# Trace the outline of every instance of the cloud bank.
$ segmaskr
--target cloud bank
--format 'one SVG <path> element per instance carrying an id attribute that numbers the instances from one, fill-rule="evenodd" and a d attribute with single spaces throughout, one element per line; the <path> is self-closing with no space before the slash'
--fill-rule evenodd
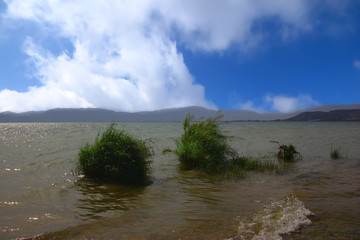
<path id="1" fill-rule="evenodd" d="M 217 107 L 206 98 L 204 86 L 198 84 L 190 73 L 178 48 L 179 43 L 193 51 L 220 52 L 233 47 L 242 52 L 255 47 L 265 38 L 261 25 L 263 21 L 271 19 L 277 23 L 279 33 L 284 40 L 294 37 L 300 32 L 310 29 L 308 14 L 308 1 L 300 0 L 244 0 L 240 1 L 224 0 L 213 0 L 210 5 L 208 0 L 140 0 L 126 1 L 110 0 L 106 1 L 84 0 L 72 1 L 28 0 L 6 0 L 7 8 L 6 17 L 7 21 L 31 22 L 37 25 L 45 37 L 42 40 L 29 35 L 24 41 L 24 50 L 35 67 L 34 75 L 39 81 L 39 86 L 30 86 L 25 93 L 7 89 L 0 90 L 0 112 L 5 111 L 19 112 L 33 110 L 42 110 L 59 107 L 98 107 L 126 111 L 136 111 L 196 105 L 212 108 Z M 72 53 L 65 49 L 57 53 L 43 42 L 48 38 L 55 39 L 60 38 L 69 40 L 73 48 Z M 299 105 L 290 102 L 285 109 L 278 107 L 277 103 L 285 100 L 270 97 L 269 101 L 274 103 L 274 110 L 286 111 Z"/>
<path id="2" fill-rule="evenodd" d="M 318 106 L 321 104 L 315 100 L 309 95 L 301 94 L 295 97 L 285 95 L 281 95 L 267 94 L 263 99 L 262 103 L 256 104 L 252 101 L 242 102 L 238 102 L 234 107 L 238 109 L 256 111 L 254 112 L 262 113 L 270 111 L 273 112 L 285 113 L 289 113 L 310 108 L 311 107 Z"/>

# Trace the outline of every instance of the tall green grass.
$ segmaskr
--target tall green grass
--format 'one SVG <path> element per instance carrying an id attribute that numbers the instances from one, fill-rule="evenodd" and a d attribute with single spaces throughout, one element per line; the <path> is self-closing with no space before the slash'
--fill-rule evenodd
<path id="1" fill-rule="evenodd" d="M 147 159 L 153 155 L 152 148 L 147 140 L 141 140 L 132 136 L 123 130 L 119 130 L 115 128 L 116 124 L 113 123 L 104 131 L 100 138 L 100 131 L 93 144 L 88 143 L 80 149 L 78 161 L 78 170 L 88 177 L 110 179 L 118 181 L 122 183 L 128 183 L 132 184 L 143 183 L 147 180 L 151 169 L 151 162 Z"/>
<path id="2" fill-rule="evenodd" d="M 209 118 L 203 121 L 192 122 L 192 117 L 188 114 L 183 122 L 183 129 L 184 131 L 180 139 L 176 141 L 176 148 L 174 152 L 178 157 L 180 161 L 186 169 L 200 169 L 209 172 L 220 172 L 224 170 L 225 166 L 225 162 L 236 157 L 237 153 L 232 149 L 228 143 L 229 137 L 225 135 L 219 130 L 219 126 L 214 118 Z"/>
<path id="3" fill-rule="evenodd" d="M 176 140 L 176 148 L 174 152 L 185 169 L 198 169 L 210 173 L 224 173 L 232 175 L 242 175 L 244 171 L 257 170 L 255 171 L 277 170 L 277 165 L 272 162 L 253 159 L 249 157 L 240 157 L 236 151 L 229 145 L 230 138 L 222 133 L 215 118 L 209 118 L 203 121 L 197 121 L 193 122 L 191 115 L 187 115 L 183 122 L 183 129 L 184 131 L 180 139 Z"/>

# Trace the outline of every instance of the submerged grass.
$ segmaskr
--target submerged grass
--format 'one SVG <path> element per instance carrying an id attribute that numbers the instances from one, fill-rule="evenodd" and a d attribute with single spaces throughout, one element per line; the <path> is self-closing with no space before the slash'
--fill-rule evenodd
<path id="1" fill-rule="evenodd" d="M 281 166 L 277 163 L 273 161 L 269 160 L 256 159 L 251 157 L 238 157 L 234 159 L 229 162 L 227 167 L 225 173 L 227 177 L 244 177 L 246 176 L 246 172 L 251 171 L 263 172 L 266 171 L 274 171 L 278 172 L 282 171 L 282 170 Z"/>
<path id="2" fill-rule="evenodd" d="M 263 161 L 249 157 L 240 157 L 234 149 L 230 147 L 229 142 L 230 137 L 223 134 L 220 130 L 215 118 L 209 118 L 203 121 L 198 121 L 192 122 L 192 118 L 191 115 L 187 115 L 183 122 L 183 129 L 184 131 L 180 139 L 176 140 L 176 148 L 174 152 L 185 169 L 197 169 L 209 173 L 219 174 L 219 173 L 236 176 L 243 175 L 243 171 L 263 171 L 268 170 L 273 171 L 277 171 L 279 168 L 277 164 L 271 161 Z"/>
<path id="3" fill-rule="evenodd" d="M 164 148 L 162 151 L 163 154 L 168 153 L 170 153 L 174 151 L 172 149 L 167 147 L 168 148 Z"/>
<path id="4" fill-rule="evenodd" d="M 95 140 L 94 144 L 87 144 L 79 150 L 78 170 L 88 177 L 115 180 L 122 183 L 127 183 L 134 184 L 143 183 L 147 180 L 150 173 L 150 168 L 151 162 L 147 159 L 153 155 L 152 148 L 147 140 L 140 140 L 130 135 L 123 130 L 118 130 L 115 128 L 116 124 L 112 123 L 102 134 L 100 138 L 100 132 Z"/>
<path id="5" fill-rule="evenodd" d="M 247 157 L 239 157 L 230 162 L 229 167 L 229 169 L 234 169 L 239 168 L 243 170 L 252 171 L 257 170 L 255 171 L 260 171 L 262 172 L 266 170 L 277 170 L 278 168 L 278 164 L 274 163 L 273 161 L 267 160 L 263 161 L 259 159 L 255 159 Z"/>

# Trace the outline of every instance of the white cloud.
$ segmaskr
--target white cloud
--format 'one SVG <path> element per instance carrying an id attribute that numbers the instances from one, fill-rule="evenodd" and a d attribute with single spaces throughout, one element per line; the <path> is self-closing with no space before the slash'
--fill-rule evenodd
<path id="1" fill-rule="evenodd" d="M 205 88 L 195 82 L 187 67 L 174 39 L 174 35 L 179 35 L 177 39 L 192 49 L 206 51 L 222 51 L 234 44 L 240 49 L 245 49 L 256 45 L 262 38 L 262 32 L 254 29 L 254 25 L 265 18 L 273 18 L 278 21 L 283 39 L 309 28 L 307 13 L 307 1 L 299 0 L 274 0 L 270 2 L 266 0 L 213 0 L 210 5 L 208 0 L 187 0 L 144 0 L 122 1 L 113 0 L 103 1 L 80 0 L 76 1 L 18 0 L 5 0 L 8 6 L 7 19 L 17 19 L 36 22 L 48 38 L 65 38 L 70 40 L 74 48 L 74 54 L 65 52 L 56 55 L 29 35 L 24 45 L 26 52 L 36 67 L 35 74 L 42 85 L 35 87 L 29 87 L 28 91 L 22 93 L 5 89 L 0 92 L 0 111 L 21 111 L 45 109 L 56 107 L 100 107 L 119 110 L 134 111 L 197 105 L 208 107 L 215 106 L 205 98 Z"/>
<path id="2" fill-rule="evenodd" d="M 261 113 L 266 112 L 263 107 L 259 106 L 256 106 L 253 101 L 250 100 L 244 103 L 245 102 L 238 102 L 235 107 L 237 109 L 243 110 L 256 111 L 254 112 Z"/>
<path id="3" fill-rule="evenodd" d="M 240 1 L 226 0 L 212 0 L 210 5 L 208 0 L 186 1 L 181 0 L 167 1 L 162 1 L 160 9 L 165 17 L 171 21 L 180 30 L 183 35 L 184 40 L 191 49 L 201 49 L 207 51 L 220 50 L 225 50 L 233 44 L 237 45 L 241 49 L 245 49 L 249 47 L 256 46 L 263 34 L 260 30 L 255 30 L 254 26 L 262 20 L 273 18 L 279 21 L 280 28 L 279 32 L 284 35 L 283 38 L 289 38 L 290 32 L 294 32 L 309 29 L 307 5 L 306 1 L 298 0 L 286 1 L 288 0 L 244 0 Z"/>
<path id="4" fill-rule="evenodd" d="M 359 69 L 360 69 L 360 61 L 359 60 L 355 60 L 354 62 L 354 66 Z"/>
<path id="5" fill-rule="evenodd" d="M 308 95 L 300 95 L 296 97 L 292 97 L 280 95 L 276 96 L 268 94 L 265 98 L 266 103 L 270 106 L 271 110 L 278 112 L 285 113 L 293 112 L 298 110 L 302 110 L 306 109 L 310 107 L 319 105 L 319 103 L 310 96 Z"/>
<path id="6" fill-rule="evenodd" d="M 253 102 L 249 100 L 250 101 L 248 101 L 244 103 L 239 102 L 236 107 L 236 108 L 244 110 L 254 110 L 254 104 Z"/>
<path id="7" fill-rule="evenodd" d="M 26 92 L 22 93 L 5 89 L 0 92 L 0 100 L 1 104 L 0 112 L 9 111 L 13 111 L 20 112 L 32 110 L 44 110 L 52 108 L 55 108 L 59 106 L 71 108 L 72 107 L 93 107 L 93 105 L 88 102 L 84 99 L 78 96 L 73 92 L 69 90 L 64 90 L 45 86 L 40 88 L 32 87 Z"/>
<path id="8" fill-rule="evenodd" d="M 238 102 L 235 108 L 243 110 L 247 110 L 254 111 L 260 113 L 268 112 L 270 111 L 274 112 L 287 113 L 294 112 L 298 110 L 304 110 L 310 107 L 318 106 L 320 104 L 309 95 L 299 95 L 295 97 L 282 95 L 277 95 L 269 94 L 263 97 L 263 102 L 259 104 L 256 104 L 252 101 L 242 102 Z"/>

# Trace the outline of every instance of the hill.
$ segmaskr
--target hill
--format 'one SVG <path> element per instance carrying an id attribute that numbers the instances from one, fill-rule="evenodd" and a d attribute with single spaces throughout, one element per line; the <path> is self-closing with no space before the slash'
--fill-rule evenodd
<path id="1" fill-rule="evenodd" d="M 131 112 L 120 112 L 97 108 L 61 108 L 44 111 L 37 111 L 20 113 L 6 112 L 0 113 L 0 122 L 132 122 L 171 121 L 182 121 L 188 113 L 194 115 L 195 119 L 214 117 L 223 114 L 222 121 L 309 121 L 340 121 L 359 120 L 360 105 L 359 105 L 326 106 L 310 109 L 306 112 L 298 112 L 286 114 L 276 113 L 261 113 L 245 110 L 230 110 L 218 111 L 195 106 L 180 108 L 173 108 L 154 111 Z"/>
<path id="2" fill-rule="evenodd" d="M 194 115 L 195 119 L 212 117 L 222 114 L 225 116 L 220 120 L 227 121 L 263 121 L 279 119 L 285 119 L 290 116 L 293 116 L 294 114 L 287 115 L 283 114 L 274 114 L 266 113 L 262 114 L 251 111 L 243 110 L 230 110 L 220 111 L 212 110 L 200 107 L 185 107 L 183 108 L 175 108 L 153 111 L 133 112 L 135 113 L 123 112 L 119 112 L 108 110 L 95 108 L 65 109 L 53 109 L 45 111 L 20 113 L 6 112 L 0 113 L 0 122 L 129 122 L 174 121 L 182 121 L 188 113 Z"/>
<path id="3" fill-rule="evenodd" d="M 301 113 L 297 115 L 286 120 L 287 121 L 360 121 L 360 109 L 352 109 L 350 110 L 335 110 L 327 112 L 320 111 L 306 112 Z"/>

